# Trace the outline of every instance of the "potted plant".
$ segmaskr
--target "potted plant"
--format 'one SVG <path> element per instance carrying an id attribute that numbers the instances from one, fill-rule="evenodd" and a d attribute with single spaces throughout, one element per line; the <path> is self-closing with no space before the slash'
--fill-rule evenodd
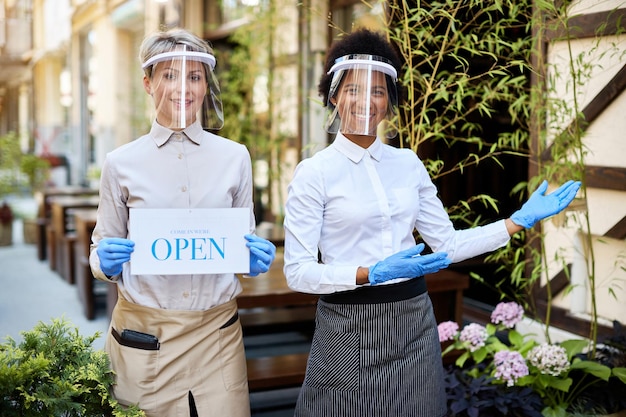
<path id="1" fill-rule="evenodd" d="M 13 222 L 13 213 L 11 208 L 5 200 L 0 207 L 0 246 L 8 246 L 12 244 Z"/>
<path id="2" fill-rule="evenodd" d="M 8 199 L 23 194 L 31 194 L 42 188 L 48 178 L 50 163 L 46 159 L 31 153 L 26 153 L 21 150 L 18 136 L 12 131 L 4 135 L 0 135 L 0 199 L 4 199 L 6 203 L 1 221 L 0 230 L 1 242 L 8 244 L 12 243 L 9 237 L 12 233 L 12 222 L 8 222 L 8 210 L 13 208 L 8 204 Z M 17 213 L 13 210 L 11 219 L 19 218 L 24 223 L 24 242 L 33 244 L 36 231 L 36 219 L 30 217 L 24 213 Z"/>
<path id="3" fill-rule="evenodd" d="M 33 154 L 27 153 L 20 156 L 20 170 L 27 178 L 27 182 L 30 192 L 34 192 L 41 189 L 45 184 L 48 179 L 48 175 L 50 167 L 50 162 L 42 157 Z"/>
<path id="4" fill-rule="evenodd" d="M 145 416 L 144 412 L 133 406 L 127 408 L 122 406 L 112 397 L 110 389 L 114 381 L 114 373 L 110 370 L 108 357 L 104 351 L 93 349 L 92 345 L 98 334 L 88 337 L 80 336 L 78 330 L 63 319 L 55 319 L 49 324 L 39 323 L 30 331 L 22 332 L 23 340 L 19 344 L 13 339 L 8 337 L 6 343 L 0 344 L 0 409 L 3 417 L 37 417 L 41 416 L 94 417 L 114 416 L 119 417 L 134 417 Z"/>
<path id="5" fill-rule="evenodd" d="M 20 160 L 20 170 L 27 178 L 28 192 L 32 194 L 42 189 L 48 180 L 50 168 L 50 162 L 46 159 L 33 154 L 22 154 Z M 32 213 L 22 216 L 24 243 L 33 244 L 37 243 L 37 230 L 39 226 L 37 222 L 36 213 Z"/>

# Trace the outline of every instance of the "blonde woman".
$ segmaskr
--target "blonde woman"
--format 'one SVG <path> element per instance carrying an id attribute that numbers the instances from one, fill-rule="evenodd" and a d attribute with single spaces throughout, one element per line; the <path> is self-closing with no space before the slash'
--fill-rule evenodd
<path id="1" fill-rule="evenodd" d="M 276 248 L 268 241 L 254 236 L 255 221 L 253 211 L 251 162 L 248 150 L 242 145 L 203 130 L 221 128 L 223 121 L 219 88 L 213 72 L 216 62 L 212 49 L 206 42 L 187 31 L 178 29 L 149 35 L 141 45 L 140 58 L 144 74 L 143 84 L 146 92 L 153 98 L 156 116 L 149 133 L 109 153 L 103 165 L 97 223 L 92 237 L 91 268 L 97 278 L 118 283 L 118 301 L 114 309 L 106 345 L 116 377 L 115 396 L 121 404 L 137 404 L 150 417 L 215 416 L 246 417 L 250 415 L 245 359 L 241 328 L 237 313 L 236 297 L 242 290 L 235 274 L 132 275 L 128 263 L 135 244 L 128 237 L 129 208 L 227 208 L 242 207 L 250 209 L 248 244 L 250 251 L 250 276 L 266 272 L 274 258 Z"/>

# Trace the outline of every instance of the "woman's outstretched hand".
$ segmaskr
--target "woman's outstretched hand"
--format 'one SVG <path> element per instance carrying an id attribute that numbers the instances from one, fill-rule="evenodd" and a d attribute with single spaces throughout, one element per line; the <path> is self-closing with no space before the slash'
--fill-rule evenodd
<path id="1" fill-rule="evenodd" d="M 558 189 L 547 195 L 544 194 L 548 187 L 548 183 L 545 179 L 534 193 L 530 197 L 527 202 L 523 204 L 521 208 L 513 214 L 510 218 L 514 223 L 525 228 L 532 228 L 537 222 L 560 212 L 568 206 L 574 198 L 581 185 L 580 181 L 576 181 L 570 180 L 563 184 Z"/>

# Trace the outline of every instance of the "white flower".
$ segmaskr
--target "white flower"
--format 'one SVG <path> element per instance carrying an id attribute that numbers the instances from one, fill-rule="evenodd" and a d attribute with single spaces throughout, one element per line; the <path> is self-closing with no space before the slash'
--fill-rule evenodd
<path id="1" fill-rule="evenodd" d="M 561 346 L 544 343 L 533 348 L 528 355 L 528 361 L 540 371 L 541 373 L 556 376 L 558 376 L 569 369 L 570 363 L 565 349 Z"/>
<path id="2" fill-rule="evenodd" d="M 488 335 L 487 331 L 485 327 L 476 323 L 472 323 L 465 326 L 461 332 L 459 339 L 463 342 L 468 342 L 470 346 L 469 345 L 469 349 L 472 353 L 477 350 L 481 347 L 485 345 Z"/>

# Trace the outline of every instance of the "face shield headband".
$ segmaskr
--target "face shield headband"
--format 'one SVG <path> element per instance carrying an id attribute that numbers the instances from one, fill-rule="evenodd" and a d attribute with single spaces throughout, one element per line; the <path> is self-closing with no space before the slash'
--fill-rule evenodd
<path id="1" fill-rule="evenodd" d="M 223 112 L 218 81 L 213 72 L 216 62 L 215 57 L 209 53 L 186 50 L 186 45 L 180 45 L 180 49 L 157 54 L 145 61 L 141 66 L 145 70 L 151 67 L 149 73 L 149 91 L 154 100 L 157 122 L 165 127 L 176 130 L 185 128 L 198 120 L 204 129 L 219 130 L 223 125 Z"/>
<path id="2" fill-rule="evenodd" d="M 363 54 L 353 54 L 338 58 L 328 72 L 332 77 L 328 97 L 326 122 L 324 127 L 327 132 L 334 133 L 340 131 L 345 134 L 376 136 L 381 128 L 381 135 L 390 138 L 396 137 L 397 131 L 392 126 L 390 122 L 397 113 L 398 97 L 396 85 L 397 79 L 397 72 L 389 60 L 378 56 Z"/>

